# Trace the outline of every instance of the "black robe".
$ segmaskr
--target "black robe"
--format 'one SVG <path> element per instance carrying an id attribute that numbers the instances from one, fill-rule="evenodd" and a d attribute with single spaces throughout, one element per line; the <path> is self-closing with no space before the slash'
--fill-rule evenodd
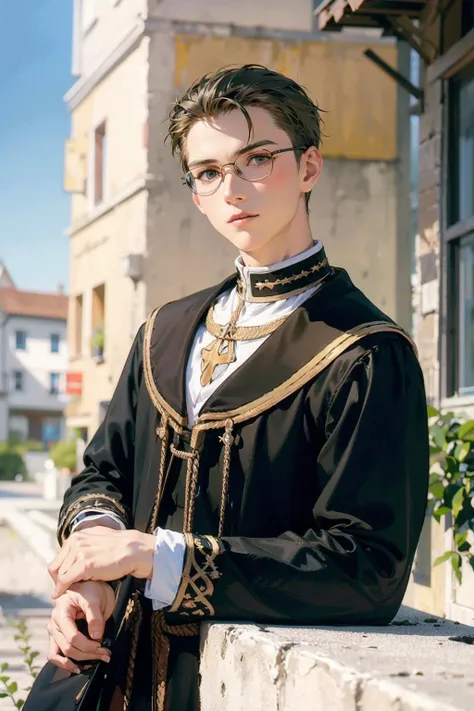
<path id="1" fill-rule="evenodd" d="M 59 541 L 67 537 L 69 523 L 80 510 L 93 505 L 120 514 L 126 526 L 149 531 L 156 525 L 178 531 L 187 530 L 185 565 L 177 598 L 157 624 L 149 600 L 143 597 L 144 582 L 130 577 L 120 583 L 116 615 L 119 622 L 134 591 L 136 622 L 122 625 L 113 650 L 101 711 L 122 706 L 122 693 L 131 694 L 131 711 L 156 708 L 157 672 L 163 650 L 156 628 L 165 625 L 167 671 L 166 710 L 195 711 L 199 708 L 198 683 L 199 639 L 188 624 L 210 620 L 297 625 L 365 625 L 390 623 L 404 595 L 425 512 L 429 464 L 426 403 L 422 375 L 412 342 L 353 285 L 345 271 L 340 270 L 286 320 L 241 367 L 226 379 L 205 404 L 192 431 L 187 428 L 185 386 L 186 365 L 196 330 L 216 296 L 235 285 L 235 276 L 214 287 L 163 306 L 138 332 L 105 418 L 85 452 L 85 469 L 73 479 L 60 514 Z"/>

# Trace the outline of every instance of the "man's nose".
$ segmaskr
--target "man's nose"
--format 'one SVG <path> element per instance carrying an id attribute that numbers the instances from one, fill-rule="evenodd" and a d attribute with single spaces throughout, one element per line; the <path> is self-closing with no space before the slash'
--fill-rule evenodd
<path id="1" fill-rule="evenodd" d="M 229 166 L 224 169 L 223 185 L 224 198 L 229 202 L 245 200 L 245 196 L 243 191 L 245 183 L 243 179 L 239 177 L 234 166 Z"/>

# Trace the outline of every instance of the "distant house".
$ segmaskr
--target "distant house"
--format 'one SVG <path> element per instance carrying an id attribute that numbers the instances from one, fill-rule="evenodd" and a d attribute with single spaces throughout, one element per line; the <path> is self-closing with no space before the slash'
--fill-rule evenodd
<path id="1" fill-rule="evenodd" d="M 16 288 L 5 266 L 0 264 L 0 441 L 5 441 L 10 435 L 24 440 L 36 440 L 48 445 L 61 438 L 64 426 L 63 413 L 65 405 L 65 381 L 68 361 L 66 332 L 68 297 L 60 293 L 41 293 L 25 291 Z"/>

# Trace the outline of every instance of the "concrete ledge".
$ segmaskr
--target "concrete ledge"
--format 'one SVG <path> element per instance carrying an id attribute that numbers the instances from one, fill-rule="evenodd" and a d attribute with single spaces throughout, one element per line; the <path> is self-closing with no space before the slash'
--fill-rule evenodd
<path id="1" fill-rule="evenodd" d="M 202 711 L 466 711 L 474 708 L 474 628 L 435 618 L 403 607 L 394 623 L 387 627 L 347 628 L 305 628 L 265 627 L 253 625 L 206 624 L 202 639 L 201 684 Z"/>

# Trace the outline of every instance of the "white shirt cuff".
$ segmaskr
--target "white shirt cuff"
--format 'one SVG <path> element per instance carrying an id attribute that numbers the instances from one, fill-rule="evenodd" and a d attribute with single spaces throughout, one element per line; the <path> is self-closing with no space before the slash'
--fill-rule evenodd
<path id="1" fill-rule="evenodd" d="M 70 533 L 72 533 L 76 530 L 80 530 L 91 527 L 94 525 L 101 525 L 108 526 L 115 529 L 125 530 L 125 526 L 119 517 L 112 513 L 106 513 L 98 509 L 91 508 L 82 510 L 72 521 L 70 525 Z M 81 516 L 80 522 L 76 520 L 79 516 Z M 85 514 L 87 515 L 83 518 L 81 517 Z"/>
<path id="2" fill-rule="evenodd" d="M 156 538 L 154 555 L 152 579 L 146 582 L 144 595 L 152 601 L 153 610 L 157 610 L 172 605 L 178 591 L 182 576 L 186 547 L 184 534 L 166 529 L 157 528 L 154 533 Z"/>

